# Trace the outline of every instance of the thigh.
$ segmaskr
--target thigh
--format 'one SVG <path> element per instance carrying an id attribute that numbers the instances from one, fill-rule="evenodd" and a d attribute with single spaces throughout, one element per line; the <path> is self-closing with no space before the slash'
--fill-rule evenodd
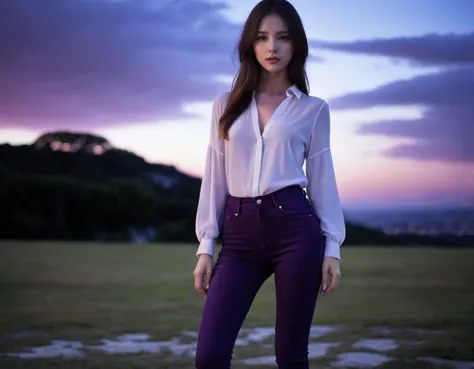
<path id="1" fill-rule="evenodd" d="M 215 266 L 206 299 L 198 338 L 196 360 L 226 363 L 230 363 L 235 342 L 242 325 L 258 290 L 270 275 L 269 268 L 260 261 L 254 261 L 238 258 L 237 256 L 221 252 Z"/>
<path id="2" fill-rule="evenodd" d="M 275 261 L 275 280 L 277 312 L 275 338 L 275 350 L 278 362 L 302 362 L 307 360 L 307 350 L 309 335 L 322 276 L 323 249 L 322 238 L 319 233 L 312 231 L 310 226 L 305 229 L 296 226 L 297 234 L 288 229 L 288 242 L 282 241 L 278 247 L 278 256 Z M 306 219 L 300 219 L 300 222 L 307 223 Z"/>

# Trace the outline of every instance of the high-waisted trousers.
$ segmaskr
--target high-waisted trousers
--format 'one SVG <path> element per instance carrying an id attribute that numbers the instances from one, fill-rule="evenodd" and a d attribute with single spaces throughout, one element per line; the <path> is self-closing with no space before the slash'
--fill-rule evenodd
<path id="1" fill-rule="evenodd" d="M 308 350 L 309 336 L 322 276 L 322 264 L 324 256 L 324 244 L 319 222 L 313 207 L 302 188 L 298 186 L 290 186 L 266 195 L 257 197 L 243 198 L 228 196 L 225 207 L 222 229 L 222 246 L 214 266 L 205 303 L 199 331 L 195 363 L 196 369 L 230 369 L 235 342 L 247 314 L 259 289 L 270 276 L 274 275 L 276 298 L 276 314 L 274 348 L 278 369 L 309 369 Z"/>

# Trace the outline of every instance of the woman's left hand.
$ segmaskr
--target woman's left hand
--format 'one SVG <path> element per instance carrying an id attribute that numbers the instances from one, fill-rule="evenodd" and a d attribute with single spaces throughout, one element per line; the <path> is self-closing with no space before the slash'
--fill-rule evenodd
<path id="1" fill-rule="evenodd" d="M 322 277 L 321 294 L 324 295 L 330 293 L 336 289 L 338 285 L 341 278 L 341 274 L 340 270 L 339 259 L 332 257 L 325 257 L 323 262 Z M 329 278 L 331 283 L 328 286 Z"/>

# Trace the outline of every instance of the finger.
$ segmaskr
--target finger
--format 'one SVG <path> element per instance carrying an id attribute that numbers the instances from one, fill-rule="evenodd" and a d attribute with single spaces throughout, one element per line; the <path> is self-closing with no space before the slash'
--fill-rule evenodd
<path id="1" fill-rule="evenodd" d="M 327 286 L 328 286 L 329 270 L 329 268 L 325 266 L 323 268 L 322 275 L 321 292 L 321 294 L 325 294 Z"/>
<path id="2" fill-rule="evenodd" d="M 202 277 L 203 277 L 201 273 L 195 273 L 194 278 L 194 288 L 199 292 L 205 296 L 206 294 L 206 292 L 204 290 L 202 283 Z"/>
<path id="3" fill-rule="evenodd" d="M 206 296 L 208 291 L 211 278 L 212 274 L 212 268 L 208 268 L 206 271 L 205 280 L 205 286 Z"/>
<path id="4" fill-rule="evenodd" d="M 328 289 L 326 293 L 330 293 L 336 289 L 339 283 L 341 276 L 340 272 L 334 272 L 331 277 L 331 285 Z"/>

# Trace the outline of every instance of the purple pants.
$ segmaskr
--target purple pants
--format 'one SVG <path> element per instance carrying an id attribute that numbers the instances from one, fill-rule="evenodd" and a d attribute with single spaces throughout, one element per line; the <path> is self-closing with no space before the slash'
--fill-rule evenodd
<path id="1" fill-rule="evenodd" d="M 241 198 L 229 196 L 225 208 L 222 231 L 222 247 L 215 264 L 205 304 L 199 333 L 195 363 L 196 369 L 225 369 L 230 368 L 234 345 L 241 327 L 256 295 L 263 283 L 273 274 L 275 279 L 277 313 L 275 327 L 275 340 L 274 345 L 277 365 L 279 369 L 309 369 L 308 348 L 309 335 L 322 275 L 322 264 L 324 256 L 324 245 L 319 222 L 312 206 L 302 189 L 296 186 L 291 186 L 267 195 L 254 198 Z"/>

